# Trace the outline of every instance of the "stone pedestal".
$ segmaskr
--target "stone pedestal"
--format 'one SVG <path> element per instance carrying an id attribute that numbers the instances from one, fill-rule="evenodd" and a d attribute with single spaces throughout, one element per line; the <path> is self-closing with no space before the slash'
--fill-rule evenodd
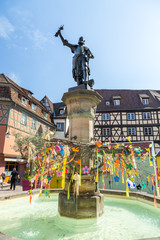
<path id="1" fill-rule="evenodd" d="M 88 143 L 92 142 L 94 137 L 94 121 L 96 110 L 97 105 L 101 102 L 102 98 L 95 90 L 82 89 L 82 87 L 71 90 L 63 95 L 62 100 L 67 106 L 68 115 L 69 119 L 69 140 L 75 140 L 79 142 Z M 59 194 L 59 203 L 58 208 L 60 215 L 73 218 L 94 218 L 102 215 L 104 211 L 104 196 L 98 191 L 97 186 L 95 182 L 95 174 L 81 175 L 81 185 L 79 188 L 79 196 L 73 196 L 73 184 L 71 184 L 70 189 L 70 197 L 71 198 L 67 199 L 67 195 L 69 182 L 69 178 L 67 175 L 66 177 L 64 192 Z M 81 162 L 81 167 L 87 166 L 91 168 L 93 165 L 93 159 L 83 159 Z M 79 174 L 79 168 L 77 168 L 77 169 Z"/>
<path id="2" fill-rule="evenodd" d="M 101 102 L 102 98 L 96 91 L 83 89 L 77 89 L 63 94 L 62 101 L 67 105 L 67 109 L 69 120 L 69 139 L 71 140 L 76 139 L 76 141 L 84 142 L 87 143 L 91 142 L 94 137 L 94 121 L 96 109 L 97 105 Z"/>
<path id="3" fill-rule="evenodd" d="M 89 218 L 95 218 L 101 216 L 104 212 L 104 195 L 99 193 L 100 194 L 94 195 L 84 196 L 80 196 L 76 198 L 73 196 L 70 197 L 68 201 L 67 196 L 67 195 L 63 193 L 60 193 L 59 195 L 58 210 L 61 216 L 63 216 L 80 219 Z"/>

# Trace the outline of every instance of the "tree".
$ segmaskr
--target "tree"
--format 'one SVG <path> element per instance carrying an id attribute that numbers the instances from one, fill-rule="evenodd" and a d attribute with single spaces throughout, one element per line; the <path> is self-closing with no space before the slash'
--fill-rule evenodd
<path id="1" fill-rule="evenodd" d="M 16 152 L 19 152 L 22 158 L 27 159 L 29 166 L 29 175 L 32 176 L 33 170 L 36 169 L 37 162 L 36 161 L 36 157 L 41 149 L 44 148 L 49 147 L 50 144 L 49 141 L 52 135 L 50 131 L 43 136 L 40 134 L 32 134 L 25 136 L 19 133 L 15 133 L 14 135 L 15 139 L 15 143 L 14 147 L 13 147 Z"/>

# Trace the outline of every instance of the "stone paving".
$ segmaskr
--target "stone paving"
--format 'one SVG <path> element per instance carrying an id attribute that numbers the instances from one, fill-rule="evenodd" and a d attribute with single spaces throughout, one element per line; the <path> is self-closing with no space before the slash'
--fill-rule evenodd
<path id="1" fill-rule="evenodd" d="M 20 185 L 16 185 L 16 186 L 15 190 L 10 190 L 10 184 L 4 184 L 2 189 L 0 186 L 0 201 L 3 200 L 12 198 L 16 197 L 25 196 L 28 194 L 28 191 L 24 191 L 22 190 L 22 186 Z M 41 190 L 37 189 L 35 189 L 34 188 L 33 193 L 37 193 Z"/>

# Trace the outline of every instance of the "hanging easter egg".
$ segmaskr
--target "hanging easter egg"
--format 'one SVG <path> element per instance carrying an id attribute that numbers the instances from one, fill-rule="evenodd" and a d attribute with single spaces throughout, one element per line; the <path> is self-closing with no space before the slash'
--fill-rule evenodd
<path id="1" fill-rule="evenodd" d="M 59 153 L 61 149 L 60 146 L 56 145 L 55 148 L 56 153 Z"/>

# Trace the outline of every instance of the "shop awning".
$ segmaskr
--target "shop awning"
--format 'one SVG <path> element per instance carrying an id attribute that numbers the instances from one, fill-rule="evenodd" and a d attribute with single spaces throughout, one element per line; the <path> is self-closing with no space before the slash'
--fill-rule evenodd
<path id="1" fill-rule="evenodd" d="M 14 162 L 25 163 L 28 161 L 26 159 L 16 158 L 5 158 L 3 159 L 7 162 Z"/>

